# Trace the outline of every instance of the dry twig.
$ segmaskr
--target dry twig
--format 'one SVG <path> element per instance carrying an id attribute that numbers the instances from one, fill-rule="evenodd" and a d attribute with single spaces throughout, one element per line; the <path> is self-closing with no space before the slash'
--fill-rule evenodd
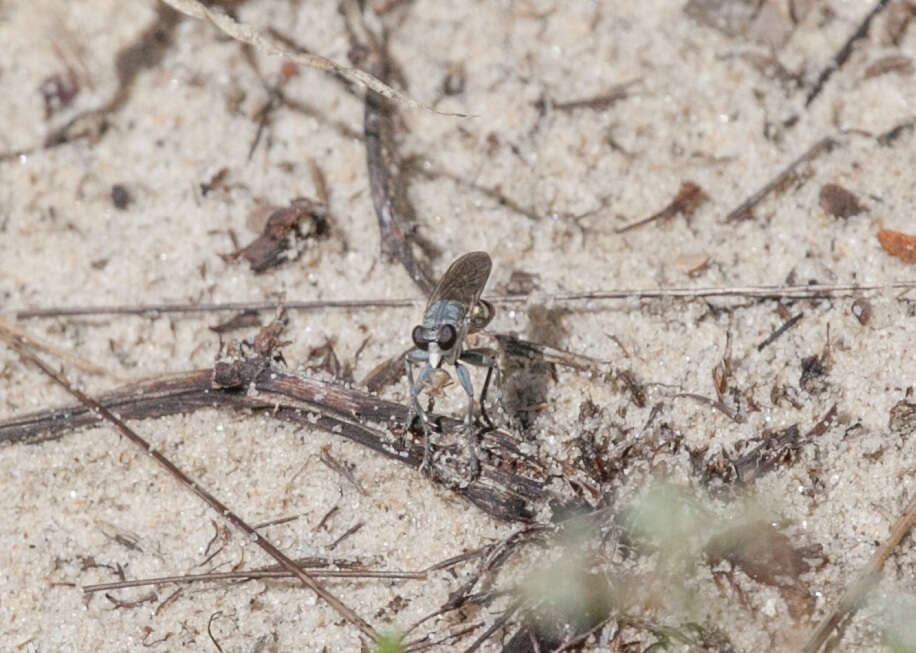
<path id="1" fill-rule="evenodd" d="M 290 571 L 276 567 L 271 568 L 208 573 L 148 578 L 87 585 L 83 587 L 83 592 L 89 594 L 101 591 L 106 591 L 151 585 L 158 585 L 216 581 L 223 580 L 245 580 L 257 578 L 288 578 L 294 576 Z M 313 577 L 342 578 L 376 578 L 388 580 L 423 580 L 427 578 L 427 572 L 416 572 L 377 570 L 345 570 L 309 569 L 308 574 Z"/>
<path id="2" fill-rule="evenodd" d="M 753 208 L 767 196 L 773 192 L 785 186 L 794 176 L 798 167 L 807 162 L 812 160 L 824 152 L 828 151 L 837 145 L 836 141 L 828 137 L 819 141 L 792 162 L 774 178 L 753 194 L 744 202 L 729 213 L 726 217 L 727 222 L 751 219 Z"/>
<path id="3" fill-rule="evenodd" d="M 399 104 L 413 108 L 417 108 L 444 115 L 461 115 L 459 114 L 444 114 L 415 100 L 404 93 L 384 83 L 372 75 L 359 69 L 340 65 L 322 56 L 290 48 L 268 33 L 238 22 L 220 9 L 211 9 L 196 0 L 161 0 L 175 9 L 191 17 L 208 21 L 232 38 L 251 45 L 261 52 L 268 54 L 278 55 L 301 65 L 337 75 Z"/>
<path id="4" fill-rule="evenodd" d="M 801 653 L 817 653 L 830 634 L 843 620 L 854 613 L 877 583 L 886 560 L 897 546 L 909 532 L 916 522 L 916 495 L 912 500 L 892 527 L 889 538 L 877 549 L 864 571 L 856 581 L 849 586 L 835 607 L 823 619 L 818 625 L 803 648 Z"/>
<path id="5" fill-rule="evenodd" d="M 146 453 L 177 480 L 240 530 L 269 555 L 322 598 L 345 619 L 374 641 L 378 640 L 379 636 L 372 626 L 317 582 L 277 548 L 215 497 L 195 482 L 183 471 L 99 402 L 72 386 L 67 380 L 34 354 L 23 341 L 10 332 L 0 329 L 0 338 L 26 362 L 30 362 L 75 398 L 89 410 L 112 425 L 123 435 Z"/>
<path id="6" fill-rule="evenodd" d="M 846 40 L 841 48 L 831 59 L 820 74 L 806 97 L 805 106 L 808 107 L 820 93 L 827 82 L 834 72 L 844 65 L 852 53 L 856 42 L 867 36 L 872 21 L 888 4 L 890 0 L 879 0 L 876 4 L 866 15 L 853 34 Z"/>
<path id="7" fill-rule="evenodd" d="M 718 287 L 640 289 L 614 289 L 557 294 L 545 297 L 544 302 L 559 303 L 598 300 L 631 299 L 688 299 L 711 298 L 812 299 L 856 296 L 862 293 L 885 293 L 896 290 L 908 291 L 916 288 L 916 280 L 874 285 L 844 284 L 779 285 L 757 285 Z M 187 304 L 160 304 L 34 308 L 17 311 L 16 316 L 18 320 L 40 318 L 97 315 L 156 315 L 168 313 L 192 313 L 258 311 L 275 311 L 279 309 L 307 311 L 338 309 L 414 308 L 423 306 L 425 299 L 355 299 L 351 300 L 279 301 L 263 301 Z M 500 305 L 523 304 L 531 300 L 527 294 L 484 297 L 489 303 Z"/>
<path id="8" fill-rule="evenodd" d="M 43 351 L 63 360 L 83 371 L 90 374 L 108 376 L 120 381 L 127 381 L 126 377 L 117 375 L 104 368 L 79 357 L 51 343 L 30 334 L 22 329 L 17 325 L 0 317 L 0 329 L 4 330 L 39 350 Z"/>
<path id="9" fill-rule="evenodd" d="M 256 357 L 231 364 L 221 363 L 216 368 L 170 375 L 126 386 L 100 397 L 102 404 L 127 419 L 141 419 L 222 406 L 247 410 L 262 409 L 274 418 L 319 428 L 339 437 L 343 437 L 411 467 L 418 469 L 422 461 L 422 446 L 394 438 L 388 433 L 389 424 L 404 424 L 408 408 L 344 386 L 284 373 L 271 368 L 266 360 Z M 543 486 L 543 473 L 512 451 L 510 436 L 499 431 L 490 431 L 483 435 L 482 445 L 492 459 L 483 466 L 479 477 L 467 485 L 454 485 L 447 478 L 462 476 L 459 457 L 442 459 L 432 480 L 443 484 L 492 516 L 506 520 L 531 521 L 535 512 L 535 504 L 552 496 Z M 0 442 L 31 442 L 99 423 L 98 415 L 82 406 L 68 406 L 13 418 L 0 423 Z M 442 417 L 440 421 L 445 432 L 459 428 L 460 421 Z M 243 391 L 251 387 L 257 391 L 257 396 L 249 396 Z M 382 427 L 370 426 L 371 421 Z"/>

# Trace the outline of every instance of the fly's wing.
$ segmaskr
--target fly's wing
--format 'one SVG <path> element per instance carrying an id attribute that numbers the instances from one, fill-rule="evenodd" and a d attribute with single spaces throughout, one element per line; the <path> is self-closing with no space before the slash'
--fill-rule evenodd
<path id="1" fill-rule="evenodd" d="M 446 300 L 460 303 L 466 306 L 470 312 L 477 304 L 488 278 L 492 267 L 492 261 L 486 252 L 479 251 L 468 253 L 455 260 L 442 277 L 431 295 L 427 305 L 427 309 L 438 301 Z"/>

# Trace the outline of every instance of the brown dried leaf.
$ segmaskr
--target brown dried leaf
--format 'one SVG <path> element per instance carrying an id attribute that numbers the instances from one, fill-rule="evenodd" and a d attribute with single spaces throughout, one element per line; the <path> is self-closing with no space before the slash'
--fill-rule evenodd
<path id="1" fill-rule="evenodd" d="M 270 215 L 261 235 L 237 253 L 249 262 L 252 270 L 258 274 L 287 260 L 294 259 L 296 254 L 293 248 L 293 238 L 294 233 L 304 238 L 318 238 L 326 236 L 328 232 L 327 210 L 323 204 L 304 198 L 297 198 L 291 202 L 289 207 L 277 210 Z"/>
<path id="2" fill-rule="evenodd" d="M 679 213 L 686 216 L 692 216 L 699 205 L 708 200 L 708 196 L 699 185 L 691 181 L 684 181 L 669 208 L 672 214 Z"/>
<path id="3" fill-rule="evenodd" d="M 801 550 L 797 550 L 793 545 L 792 540 L 765 521 L 757 521 L 734 527 L 712 538 L 705 548 L 706 555 L 713 564 L 725 560 L 742 569 L 748 576 L 757 581 L 772 586 L 777 586 L 789 579 L 794 579 L 810 570 L 810 565 L 805 561 Z"/>
<path id="4" fill-rule="evenodd" d="M 894 72 L 906 75 L 913 73 L 913 63 L 911 58 L 903 55 L 888 55 L 877 60 L 868 66 L 865 71 L 864 76 L 867 79 Z"/>
<path id="5" fill-rule="evenodd" d="M 882 229 L 878 232 L 877 237 L 884 250 L 891 255 L 896 257 L 907 263 L 916 263 L 916 236 L 886 229 Z"/>
<path id="6" fill-rule="evenodd" d="M 712 377 L 715 389 L 720 400 L 728 389 L 728 377 L 729 373 L 725 361 L 721 361 L 713 368 Z"/>
<path id="7" fill-rule="evenodd" d="M 821 207 L 828 213 L 836 217 L 843 218 L 848 218 L 861 212 L 865 209 L 860 203 L 856 195 L 850 191 L 836 184 L 826 184 L 821 187 L 819 195 L 819 202 Z"/>
<path id="8" fill-rule="evenodd" d="M 809 563 L 807 559 L 823 559 L 822 549 L 819 545 L 799 546 L 789 537 L 770 524 L 762 520 L 736 526 L 712 538 L 706 546 L 705 551 L 709 564 L 713 566 L 724 560 L 741 570 L 756 582 L 773 587 L 780 591 L 792 616 L 798 618 L 811 613 L 814 607 L 814 597 L 808 593 L 800 582 L 799 577 L 816 566 Z"/>

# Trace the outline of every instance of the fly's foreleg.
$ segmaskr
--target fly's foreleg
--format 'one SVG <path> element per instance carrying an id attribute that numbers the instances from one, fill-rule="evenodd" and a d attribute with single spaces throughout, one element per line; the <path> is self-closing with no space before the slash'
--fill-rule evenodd
<path id="1" fill-rule="evenodd" d="M 465 417 L 465 426 L 468 427 L 472 424 L 473 418 L 473 410 L 474 406 L 473 389 L 467 368 L 456 361 L 455 366 L 456 374 L 461 385 L 468 397 L 468 402 L 467 411 Z"/>
<path id="2" fill-rule="evenodd" d="M 456 361 L 455 364 L 456 374 L 461 385 L 468 397 L 468 406 L 465 418 L 464 427 L 466 432 L 467 446 L 469 453 L 470 466 L 472 478 L 476 478 L 479 472 L 479 460 L 476 434 L 473 425 L 473 412 L 474 404 L 473 389 L 467 368 Z"/>
<path id="3" fill-rule="evenodd" d="M 419 416 L 424 434 L 424 449 L 423 460 L 420 467 L 421 471 L 429 467 L 431 452 L 431 431 L 428 416 L 419 403 L 419 395 L 434 370 L 428 363 L 428 353 L 418 349 L 413 349 L 405 357 L 405 366 L 409 387 L 409 408 L 405 430 L 409 431 L 414 416 Z M 416 381 L 414 380 L 412 362 L 426 362 Z"/>

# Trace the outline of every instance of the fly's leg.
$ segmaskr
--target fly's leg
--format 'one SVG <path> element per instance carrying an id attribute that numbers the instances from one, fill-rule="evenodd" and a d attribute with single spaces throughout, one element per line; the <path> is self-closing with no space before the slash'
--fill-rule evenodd
<path id="1" fill-rule="evenodd" d="M 495 351 L 488 349 L 470 349 L 463 352 L 460 357 L 462 361 L 470 365 L 487 368 L 487 373 L 480 397 L 480 404 L 481 416 L 490 428 L 494 427 L 493 423 L 486 412 L 485 401 L 492 376 L 495 374 L 495 383 L 497 394 L 497 401 L 502 406 L 503 395 L 502 392 L 502 377 L 498 364 Z"/>
<path id="2" fill-rule="evenodd" d="M 498 400 L 501 400 L 501 386 L 500 371 L 497 366 L 488 367 L 484 383 L 479 400 L 481 416 L 489 428 L 496 428 L 486 411 L 485 401 L 491 379 L 495 371 L 497 379 L 496 383 L 497 389 Z"/>
<path id="3" fill-rule="evenodd" d="M 424 471 L 429 467 L 431 452 L 431 431 L 427 414 L 422 408 L 419 402 L 418 396 L 434 370 L 428 363 L 424 366 L 415 383 L 411 361 L 417 362 L 428 361 L 428 352 L 414 349 L 405 356 L 405 368 L 409 385 L 409 410 L 405 430 L 409 431 L 414 416 L 419 416 L 424 434 L 424 452 L 420 470 Z"/>
<path id="4" fill-rule="evenodd" d="M 479 473 L 479 460 L 476 433 L 473 427 L 473 413 L 474 403 L 473 390 L 469 374 L 466 367 L 455 361 L 456 374 L 461 385 L 465 391 L 468 397 L 468 406 L 464 424 L 464 428 L 466 432 L 467 446 L 469 453 L 471 478 L 476 478 Z"/>

